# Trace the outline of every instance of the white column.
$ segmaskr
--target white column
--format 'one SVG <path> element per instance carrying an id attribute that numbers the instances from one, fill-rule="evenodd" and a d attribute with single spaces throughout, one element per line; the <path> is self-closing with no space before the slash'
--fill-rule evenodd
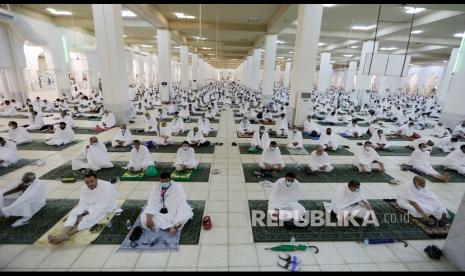
<path id="1" fill-rule="evenodd" d="M 121 11 L 121 4 L 92 4 L 92 8 L 94 21 L 94 27 L 97 45 L 97 58 L 101 74 L 104 104 L 105 108 L 113 112 L 118 123 L 130 121 L 130 104 L 128 92 L 128 83 L 127 74 L 125 66 L 125 56 L 123 38 L 123 29 Z"/>
<path id="2" fill-rule="evenodd" d="M 456 62 L 458 56 L 459 48 L 453 48 L 451 54 L 450 58 L 447 64 L 446 70 L 443 74 L 440 85 L 438 89 L 438 103 L 442 106 L 445 104 L 447 95 L 447 91 L 448 91 L 452 76 L 452 72 Z"/>
<path id="3" fill-rule="evenodd" d="M 464 227 L 465 215 L 465 194 L 464 194 L 459 205 L 453 221 L 442 249 L 445 257 L 452 263 L 457 267 L 463 271 L 465 270 L 465 250 L 463 250 L 465 247 L 465 232 L 463 231 Z"/>
<path id="4" fill-rule="evenodd" d="M 283 87 L 287 89 L 289 88 L 290 79 L 291 67 L 291 61 L 287 61 L 285 64 L 285 67 L 283 79 Z"/>
<path id="5" fill-rule="evenodd" d="M 356 70 L 357 64 L 357 62 L 356 61 L 352 61 L 349 63 L 349 67 L 347 71 L 346 80 L 344 88 L 346 91 L 350 91 L 353 89 L 354 85 L 354 78 Z"/>
<path id="6" fill-rule="evenodd" d="M 358 72 L 357 77 L 356 94 L 354 95 L 357 99 L 356 102 L 359 106 L 363 106 L 366 99 L 366 91 L 371 89 L 370 85 L 372 77 L 372 75 L 365 75 L 363 74 L 365 66 L 369 66 L 369 64 L 366 64 L 367 58 L 366 60 L 367 54 L 377 53 L 379 42 L 369 41 L 362 42 L 363 43 Z M 371 57 L 368 59 L 371 60 Z"/>
<path id="7" fill-rule="evenodd" d="M 324 52 L 320 54 L 320 67 L 319 74 L 318 87 L 318 91 L 325 91 L 330 88 L 331 80 L 331 69 L 332 67 L 330 61 L 331 63 L 331 53 L 327 52 Z"/>
<path id="8" fill-rule="evenodd" d="M 282 73 L 281 72 L 281 67 L 283 67 L 279 64 L 277 64 L 275 70 L 274 75 L 275 73 L 275 84 L 278 84 L 281 80 Z"/>
<path id="9" fill-rule="evenodd" d="M 265 54 L 263 74 L 262 91 L 262 102 L 265 106 L 271 102 L 273 95 L 274 74 L 274 70 L 276 62 L 276 54 L 277 34 L 267 34 L 265 40 Z"/>
<path id="10" fill-rule="evenodd" d="M 254 48 L 253 53 L 253 61 L 251 71 L 251 89 L 253 90 L 257 90 L 259 89 L 260 75 L 261 54 L 261 49 L 259 48 Z"/>
<path id="11" fill-rule="evenodd" d="M 166 102 L 170 101 L 171 79 L 171 44 L 170 31 L 166 29 L 157 29 L 157 38 L 158 50 L 159 68 L 158 66 L 161 101 Z"/>
<path id="12" fill-rule="evenodd" d="M 199 62 L 198 55 L 197 53 L 193 53 L 192 56 L 192 84 L 194 89 L 197 89 L 198 79 L 198 64 Z"/>
<path id="13" fill-rule="evenodd" d="M 291 88 L 289 100 L 288 117 L 291 125 L 302 126 L 307 113 L 309 112 L 310 102 L 308 98 L 302 99 L 302 93 L 306 93 L 304 97 L 310 96 L 307 93 L 311 93 L 313 89 L 313 79 L 316 69 L 316 62 L 318 50 L 318 44 L 320 33 L 323 8 L 323 4 L 299 4 L 298 12 L 297 27 L 295 43 L 291 82 Z"/>
<path id="14" fill-rule="evenodd" d="M 181 88 L 187 90 L 189 86 L 188 66 L 189 53 L 188 52 L 188 46 L 186 45 L 181 45 L 180 48 L 180 62 L 181 84 Z"/>
<path id="15" fill-rule="evenodd" d="M 445 91 L 446 95 L 446 99 L 441 114 L 440 121 L 443 122 L 446 127 L 453 128 L 465 120 L 465 109 L 463 105 L 464 101 L 465 91 L 464 93 L 465 81 L 465 38 L 462 38 L 461 44 L 453 69 L 452 76 L 449 87 L 448 91 Z"/>

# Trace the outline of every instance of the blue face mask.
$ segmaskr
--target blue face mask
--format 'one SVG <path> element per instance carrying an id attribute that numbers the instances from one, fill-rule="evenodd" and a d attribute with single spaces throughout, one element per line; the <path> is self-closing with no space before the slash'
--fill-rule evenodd
<path id="1" fill-rule="evenodd" d="M 164 189 L 168 189 L 171 185 L 171 181 L 167 182 L 165 182 L 161 183 L 161 187 Z"/>

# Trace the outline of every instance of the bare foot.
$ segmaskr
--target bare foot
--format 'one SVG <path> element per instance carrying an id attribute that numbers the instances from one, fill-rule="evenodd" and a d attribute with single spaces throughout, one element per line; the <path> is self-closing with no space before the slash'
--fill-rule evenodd
<path id="1" fill-rule="evenodd" d="M 54 235 L 56 236 L 49 235 L 48 237 L 49 243 L 56 245 L 65 241 L 69 240 L 69 236 L 68 236 L 64 234 Z"/>
<path id="2" fill-rule="evenodd" d="M 172 235 L 175 235 L 177 233 L 177 229 L 173 227 L 169 229 L 169 233 Z"/>

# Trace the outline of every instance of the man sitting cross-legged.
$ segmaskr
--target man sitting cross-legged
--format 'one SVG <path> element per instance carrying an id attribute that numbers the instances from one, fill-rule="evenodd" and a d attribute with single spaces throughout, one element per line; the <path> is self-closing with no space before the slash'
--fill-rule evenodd
<path id="1" fill-rule="evenodd" d="M 183 186 L 179 183 L 171 180 L 169 173 L 164 172 L 160 176 L 160 184 L 155 186 L 152 190 L 147 201 L 147 205 L 141 215 L 141 224 L 144 229 L 155 231 L 159 229 L 167 230 L 168 228 L 170 234 L 175 235 L 193 216 L 192 208 L 188 203 Z"/>
<path id="2" fill-rule="evenodd" d="M 119 131 L 118 129 L 113 139 L 112 140 L 112 146 L 115 147 L 126 147 L 130 145 L 132 143 L 133 137 L 130 130 L 128 130 L 126 124 L 121 124 L 120 127 Z"/>
<path id="3" fill-rule="evenodd" d="M 71 211 L 64 224 L 64 227 L 61 233 L 54 236 L 49 234 L 48 242 L 55 245 L 71 239 L 69 238 L 79 232 L 84 231 L 89 229 L 103 219 L 110 213 L 111 213 L 117 209 L 117 198 L 118 194 L 114 185 L 109 182 L 98 179 L 94 173 L 87 173 L 84 178 L 85 185 L 81 186 L 79 202 L 77 207 Z"/>
<path id="4" fill-rule="evenodd" d="M 251 147 L 255 147 L 259 149 L 262 149 L 267 148 L 270 142 L 270 138 L 268 132 L 265 131 L 265 126 L 260 126 L 259 131 L 255 131 L 253 135 L 251 143 Z"/>
<path id="5" fill-rule="evenodd" d="M 84 149 L 74 158 L 71 161 L 72 170 L 80 170 L 89 169 L 95 171 L 97 171 L 103 168 L 109 168 L 113 167 L 113 163 L 110 161 L 110 157 L 104 144 L 98 141 L 98 137 L 93 136 L 89 138 L 89 145 L 86 145 Z"/>
<path id="6" fill-rule="evenodd" d="M 243 117 L 243 118 L 241 122 L 238 130 L 237 130 L 239 134 L 244 135 L 250 135 L 254 132 L 252 128 L 251 124 L 247 118 L 248 117 Z"/>
<path id="7" fill-rule="evenodd" d="M 31 172 L 26 172 L 20 180 L 13 181 L 4 189 L 0 193 L 0 219 L 7 217 L 20 217 L 10 226 L 17 227 L 27 224 L 32 217 L 46 204 L 46 195 L 47 195 L 45 183 L 37 178 L 35 174 Z"/>
<path id="8" fill-rule="evenodd" d="M 377 150 L 387 150 L 390 146 L 390 145 L 387 141 L 386 137 L 383 130 L 382 129 L 378 129 L 376 133 L 372 135 L 372 136 L 369 141 L 372 143 L 374 149 Z"/>
<path id="9" fill-rule="evenodd" d="M 446 173 L 443 175 L 439 174 L 430 164 L 430 156 L 431 152 L 427 148 L 427 144 L 423 143 L 420 143 L 417 149 L 413 151 L 407 163 L 410 166 L 421 173 L 425 174 L 434 178 L 442 182 L 449 182 L 450 176 Z"/>
<path id="10" fill-rule="evenodd" d="M 285 166 L 284 162 L 282 159 L 281 153 L 279 147 L 278 149 L 277 144 L 275 141 L 271 141 L 268 148 L 263 149 L 263 151 L 261 157 L 261 161 L 259 165 L 261 169 L 267 172 L 273 171 L 277 171 L 279 172 L 283 170 Z"/>
<path id="11" fill-rule="evenodd" d="M 336 137 L 333 133 L 331 128 L 326 128 L 325 132 L 321 135 L 319 141 L 318 140 L 318 145 L 320 145 L 325 149 L 329 150 L 334 151 L 338 150 L 339 146 L 337 143 Z"/>
<path id="12" fill-rule="evenodd" d="M 426 182 L 424 178 L 418 176 L 414 176 L 413 181 L 409 181 L 401 185 L 397 197 L 397 203 L 400 208 L 407 210 L 409 214 L 416 218 L 418 218 L 428 224 L 432 224 L 431 216 L 439 222 L 439 226 L 445 226 L 448 222 L 448 214 L 446 209 L 439 200 L 437 196 L 429 189 L 426 186 Z"/>
<path id="13" fill-rule="evenodd" d="M 8 167 L 18 162 L 17 148 L 15 143 L 10 141 L 5 140 L 3 137 L 0 137 L 0 167 Z"/>
<path id="14" fill-rule="evenodd" d="M 75 140 L 74 137 L 75 134 L 71 127 L 69 126 L 64 122 L 60 122 L 58 128 L 55 128 L 54 133 L 53 133 L 51 138 L 47 139 L 46 144 L 49 145 L 53 145 L 58 146 L 65 145 L 71 143 Z"/>
<path id="15" fill-rule="evenodd" d="M 360 189 L 360 182 L 354 180 L 350 180 L 347 184 L 343 184 L 337 188 L 335 193 L 331 201 L 330 206 L 325 206 L 325 209 L 330 212 L 332 211 L 336 216 L 340 220 L 344 220 L 349 216 L 354 216 L 360 218 L 366 218 L 369 214 L 370 211 L 373 212 L 372 208 L 366 197 Z"/>
<path id="16" fill-rule="evenodd" d="M 330 172 L 333 170 L 333 166 L 331 166 L 329 157 L 328 153 L 326 153 L 321 145 L 318 145 L 314 151 L 310 154 L 308 163 L 309 173 L 312 174 L 315 172 Z"/>
<path id="17" fill-rule="evenodd" d="M 147 169 L 149 166 L 153 166 L 154 162 L 152 156 L 150 152 L 146 146 L 141 144 L 139 140 L 134 140 L 133 143 L 133 147 L 130 152 L 129 158 L 129 162 L 127 166 L 128 169 L 132 171 L 139 171 Z"/>
<path id="18" fill-rule="evenodd" d="M 158 131 L 159 135 L 158 137 L 155 137 L 155 143 L 158 145 L 166 145 L 171 144 L 173 143 L 172 134 L 172 130 L 170 125 L 169 125 L 165 122 L 161 122 L 161 124 Z"/>
<path id="19" fill-rule="evenodd" d="M 290 149 L 302 149 L 303 147 L 303 140 L 302 133 L 296 128 L 295 128 L 290 132 L 288 134 L 288 143 L 286 147 Z"/>
<path id="20" fill-rule="evenodd" d="M 303 193 L 299 182 L 293 172 L 288 172 L 285 176 L 279 179 L 273 184 L 273 188 L 268 202 L 268 211 L 271 216 L 278 219 L 282 221 L 289 221 L 293 222 L 298 221 L 302 221 L 305 214 L 305 208 L 298 202 L 301 197 Z"/>
<path id="21" fill-rule="evenodd" d="M 199 147 L 202 146 L 206 146 L 210 144 L 210 142 L 205 139 L 203 134 L 199 129 L 198 127 L 194 127 L 188 134 L 186 139 L 189 143 L 191 146 L 195 146 Z"/>
<path id="22" fill-rule="evenodd" d="M 173 166 L 174 166 L 177 171 L 184 171 L 190 169 L 196 169 L 199 162 L 196 159 L 194 149 L 189 146 L 189 142 L 187 141 L 183 141 L 185 142 L 182 142 L 181 148 L 178 149 L 175 162 Z"/>
<path id="23" fill-rule="evenodd" d="M 372 148 L 372 144 L 370 141 L 366 141 L 363 146 L 359 148 L 355 151 L 353 164 L 356 166 L 359 172 L 367 172 L 378 171 L 385 172 L 384 166 L 378 153 Z"/>
<path id="24" fill-rule="evenodd" d="M 445 169 L 447 169 L 455 171 L 465 176 L 465 144 L 461 145 L 461 146 L 450 153 L 445 157 L 444 158 L 443 163 L 442 163 Z"/>

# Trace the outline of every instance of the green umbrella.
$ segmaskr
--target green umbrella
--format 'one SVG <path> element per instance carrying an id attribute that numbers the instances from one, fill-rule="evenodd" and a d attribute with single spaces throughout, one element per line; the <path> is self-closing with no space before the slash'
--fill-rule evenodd
<path id="1" fill-rule="evenodd" d="M 307 246 L 303 244 L 296 245 L 288 244 L 284 244 L 282 245 L 276 246 L 269 248 L 265 248 L 265 250 L 280 251 L 298 251 L 296 250 L 305 251 L 307 248 Z"/>

